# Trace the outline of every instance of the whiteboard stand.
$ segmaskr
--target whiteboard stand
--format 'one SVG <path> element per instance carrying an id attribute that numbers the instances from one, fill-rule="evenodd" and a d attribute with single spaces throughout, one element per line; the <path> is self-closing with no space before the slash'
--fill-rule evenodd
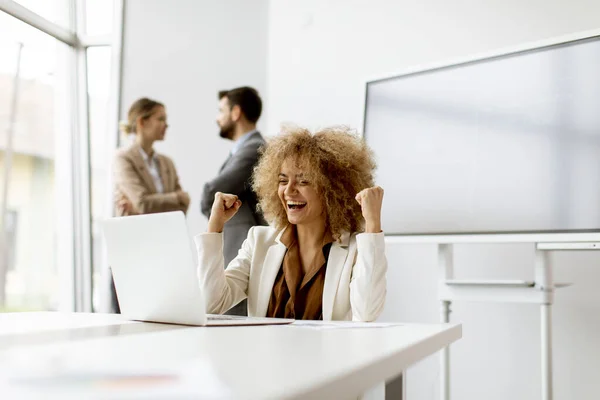
<path id="1" fill-rule="evenodd" d="M 600 233 L 594 231 L 588 233 L 522 234 L 456 235 L 386 236 L 386 243 L 399 244 L 436 243 L 437 247 L 438 273 L 438 295 L 441 303 L 440 321 L 447 324 L 450 320 L 451 306 L 453 301 L 501 302 L 539 304 L 540 308 L 541 382 L 541 400 L 553 400 L 552 349 L 552 307 L 555 289 L 565 287 L 572 284 L 554 282 L 549 256 L 551 251 L 592 250 L 600 250 Z M 513 280 L 454 280 L 454 268 L 453 245 L 462 244 L 484 243 L 493 244 L 530 243 L 535 245 L 534 278 L 532 282 Z M 441 400 L 450 400 L 450 350 L 447 346 L 441 353 L 440 363 L 441 369 Z"/>
<path id="2" fill-rule="evenodd" d="M 446 243 L 438 245 L 439 298 L 441 302 L 441 322 L 446 323 L 450 322 L 451 303 L 458 300 L 467 301 L 487 301 L 531 303 L 540 305 L 541 319 L 541 358 L 542 400 L 552 400 L 553 396 L 552 371 L 552 307 L 555 289 L 571 285 L 567 283 L 554 283 L 552 269 L 549 259 L 549 251 L 564 250 L 600 249 L 597 243 L 536 243 L 535 250 L 535 282 L 517 281 L 461 281 L 453 279 L 453 244 Z M 450 400 L 450 359 L 449 346 L 441 353 L 441 400 Z"/>

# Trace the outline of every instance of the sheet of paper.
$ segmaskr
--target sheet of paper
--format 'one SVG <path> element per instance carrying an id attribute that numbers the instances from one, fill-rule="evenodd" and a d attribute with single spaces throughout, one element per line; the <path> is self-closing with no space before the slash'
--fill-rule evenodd
<path id="1" fill-rule="evenodd" d="M 403 324 L 397 323 L 388 323 L 366 322 L 338 321 L 324 321 L 302 320 L 298 320 L 287 326 L 294 328 L 305 328 L 321 330 L 332 329 L 354 329 L 377 328 L 384 328 L 401 326 Z"/>

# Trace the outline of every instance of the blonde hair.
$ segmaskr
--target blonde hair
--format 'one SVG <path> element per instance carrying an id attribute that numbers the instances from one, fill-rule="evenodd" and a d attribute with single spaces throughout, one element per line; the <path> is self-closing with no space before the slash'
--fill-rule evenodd
<path id="1" fill-rule="evenodd" d="M 127 121 L 119 121 L 119 127 L 120 131 L 125 135 L 136 133 L 136 126 L 138 118 L 146 119 L 150 117 L 154 112 L 156 107 L 164 107 L 163 103 L 147 98 L 140 98 L 133 103 L 130 107 L 128 113 L 128 117 Z"/>
<path id="2" fill-rule="evenodd" d="M 358 232 L 364 230 L 364 221 L 360 206 L 354 198 L 362 189 L 374 186 L 374 171 L 376 167 L 373 154 L 363 139 L 348 127 L 335 126 L 320 130 L 313 134 L 305 129 L 297 127 L 285 127 L 282 134 L 271 139 L 262 150 L 262 154 L 253 174 L 253 188 L 259 198 L 259 206 L 268 222 L 278 229 L 285 227 L 288 223 L 286 211 L 278 196 L 279 175 L 281 166 L 286 159 L 293 158 L 300 165 L 305 168 L 304 172 L 319 193 L 326 211 L 327 223 L 330 233 L 337 239 L 345 232 Z"/>

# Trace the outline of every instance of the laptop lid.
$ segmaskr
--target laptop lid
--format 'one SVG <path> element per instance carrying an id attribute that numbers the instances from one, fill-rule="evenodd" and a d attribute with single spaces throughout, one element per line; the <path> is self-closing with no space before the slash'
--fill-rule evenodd
<path id="1" fill-rule="evenodd" d="M 122 314 L 131 319 L 137 320 L 194 325 L 205 325 L 207 320 L 204 300 L 197 279 L 196 268 L 194 264 L 193 250 L 183 212 L 182 211 L 113 218 L 103 221 L 103 227 L 108 256 L 108 264 L 111 269 Z"/>

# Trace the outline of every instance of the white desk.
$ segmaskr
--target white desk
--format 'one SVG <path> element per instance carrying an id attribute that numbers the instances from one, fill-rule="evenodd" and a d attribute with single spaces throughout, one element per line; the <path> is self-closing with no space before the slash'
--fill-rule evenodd
<path id="1" fill-rule="evenodd" d="M 462 336 L 461 326 L 446 324 L 417 325 L 409 324 L 394 327 L 320 330 L 304 327 L 282 326 L 228 327 L 188 327 L 125 321 L 121 316 L 90 314 L 17 313 L 0 315 L 0 366 L 13 372 L 47 370 L 50 364 L 54 370 L 79 371 L 141 371 L 175 369 L 186 372 L 196 385 L 193 396 L 184 396 L 185 391 L 177 392 L 176 398 L 295 399 L 303 398 L 344 399 L 356 398 L 367 389 L 397 376 L 416 362 L 442 349 Z M 81 392 L 46 388 L 26 394 L 41 397 L 77 398 Z M 15 387 L 13 379 L 0 384 L 0 392 L 6 393 L 6 387 Z M 118 393 L 118 398 L 128 398 L 128 389 L 124 387 Z M 161 392 L 155 389 L 149 393 L 159 397 Z"/>

